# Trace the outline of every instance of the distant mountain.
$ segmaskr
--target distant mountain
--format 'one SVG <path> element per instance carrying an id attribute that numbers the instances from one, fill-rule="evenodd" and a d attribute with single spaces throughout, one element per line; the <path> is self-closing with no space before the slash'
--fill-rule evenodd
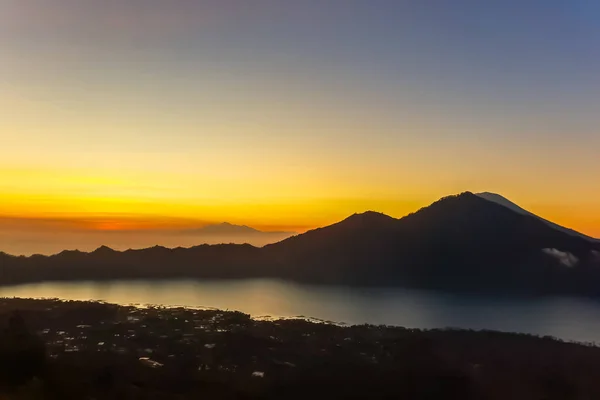
<path id="1" fill-rule="evenodd" d="M 203 227 L 183 230 L 177 232 L 177 234 L 191 238 L 195 238 L 200 243 L 213 244 L 232 243 L 243 244 L 247 243 L 256 246 L 262 246 L 280 241 L 297 234 L 296 232 L 273 231 L 263 231 L 244 225 L 236 225 L 226 222 L 209 225 Z"/>
<path id="2" fill-rule="evenodd" d="M 580 236 L 589 240 L 600 241 L 600 239 L 596 239 L 578 232 L 574 230 L 561 226 L 536 215 L 524 209 L 502 196 L 498 194 L 487 192 L 477 193 L 476 195 L 487 200 L 491 201 L 504 206 L 518 213 L 535 217 L 552 227 L 563 232 L 576 236 Z"/>
<path id="3" fill-rule="evenodd" d="M 158 279 L 187 277 L 212 279 L 270 277 L 312 283 L 350 285 L 370 285 L 437 289 L 456 291 L 494 292 L 528 294 L 559 294 L 600 296 L 600 244 L 585 237 L 565 232 L 532 215 L 467 192 L 459 195 L 446 197 L 408 216 L 398 219 L 374 212 L 353 215 L 338 223 L 301 234 L 261 248 L 245 245 L 209 245 L 170 249 L 158 246 L 141 250 L 116 251 L 102 247 L 91 253 L 63 252 L 54 256 L 14 257 L 0 253 L 0 283 L 6 284 L 40 280 Z M 232 229 L 226 225 L 216 229 Z"/>
<path id="4" fill-rule="evenodd" d="M 185 233 L 194 233 L 200 235 L 276 235 L 286 235 L 290 236 L 295 234 L 294 232 L 272 231 L 261 231 L 245 225 L 239 225 L 231 224 L 227 222 L 222 222 L 224 223 L 208 225 L 200 228 L 184 230 Z"/>

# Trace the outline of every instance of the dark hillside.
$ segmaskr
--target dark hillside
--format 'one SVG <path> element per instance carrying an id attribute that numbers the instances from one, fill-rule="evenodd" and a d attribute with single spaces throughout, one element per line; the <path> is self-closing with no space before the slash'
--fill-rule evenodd
<path id="1" fill-rule="evenodd" d="M 344 327 L 300 320 L 256 321 L 241 313 L 209 310 L 122 307 L 109 304 L 44 300 L 4 299 L 0 301 L 0 370 L 7 371 L 0 380 L 0 397 L 14 399 L 241 399 L 299 399 L 402 398 L 418 400 L 448 399 L 465 400 L 600 399 L 600 349 L 594 346 L 561 342 L 556 339 L 487 331 L 446 330 L 422 330 L 367 325 Z M 15 322 L 15 309 L 19 309 L 20 321 Z"/>
<path id="2" fill-rule="evenodd" d="M 375 212 L 356 214 L 336 224 L 313 230 L 261 248 L 245 245 L 208 245 L 171 249 L 158 246 L 145 249 L 120 252 L 103 246 L 93 252 L 65 251 L 53 256 L 14 257 L 0 253 L 0 283 L 7 284 L 33 281 L 64 280 L 155 279 L 181 278 L 220 279 L 269 277 L 324 284 L 355 285 L 377 285 L 439 289 L 455 291 L 512 292 L 527 294 L 563 294 L 593 296 L 600 295 L 600 243 L 554 228 L 545 221 L 531 215 L 519 212 L 468 192 L 459 195 L 446 197 L 404 218 L 397 219 Z"/>

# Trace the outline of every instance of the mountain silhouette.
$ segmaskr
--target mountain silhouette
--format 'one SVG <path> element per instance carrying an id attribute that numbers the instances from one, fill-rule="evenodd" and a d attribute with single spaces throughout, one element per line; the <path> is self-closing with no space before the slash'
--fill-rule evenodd
<path id="1" fill-rule="evenodd" d="M 244 225 L 237 225 L 226 222 L 218 224 L 212 224 L 199 228 L 184 230 L 185 233 L 194 233 L 200 235 L 276 235 L 286 235 L 290 236 L 294 234 L 293 232 L 273 231 L 263 231 Z"/>
<path id="2" fill-rule="evenodd" d="M 198 243 L 212 244 L 235 243 L 239 244 L 248 243 L 258 247 L 262 246 L 280 241 L 296 234 L 295 232 L 275 231 L 263 231 L 244 225 L 237 225 L 226 222 L 221 223 L 204 226 L 204 227 L 180 230 L 175 232 L 175 236 L 185 237 L 187 241 L 193 238 Z"/>
<path id="3" fill-rule="evenodd" d="M 504 206 L 518 213 L 525 215 L 529 215 L 537 218 L 554 228 L 564 232 L 575 236 L 579 236 L 585 238 L 589 240 L 599 241 L 599 239 L 595 239 L 591 237 L 578 232 L 572 229 L 561 226 L 536 215 L 522 208 L 501 195 L 494 193 L 486 192 L 481 193 L 477 193 L 477 196 Z"/>
<path id="4" fill-rule="evenodd" d="M 507 287 L 545 291 L 547 287 L 560 286 L 555 280 L 566 275 L 575 275 L 574 271 L 567 271 L 559 258 L 543 249 L 552 249 L 572 255 L 582 262 L 579 270 L 585 269 L 586 262 L 593 257 L 592 250 L 599 248 L 593 242 L 554 229 L 535 217 L 514 212 L 508 208 L 481 198 L 471 193 L 446 197 L 419 211 L 397 220 L 371 213 L 352 217 L 338 224 L 312 231 L 266 247 L 268 251 L 275 253 L 279 266 L 295 279 L 309 278 L 317 281 L 363 284 L 387 283 L 400 286 L 463 289 L 501 289 Z"/>
<path id="5" fill-rule="evenodd" d="M 146 249 L 121 252 L 102 247 L 91 253 L 72 251 L 50 256 L 14 257 L 0 252 L 0 284 L 7 284 L 31 281 L 58 280 L 159 279 L 190 277 L 215 279 L 267 277 L 322 284 L 367 285 L 439 289 L 454 291 L 513 292 L 523 294 L 565 294 L 600 296 L 600 243 L 586 237 L 563 231 L 536 216 L 506 206 L 466 191 L 459 195 L 449 196 L 400 219 L 374 212 L 355 214 L 336 224 L 312 230 L 260 248 L 249 245 L 207 245 L 173 249 L 157 246 Z"/>

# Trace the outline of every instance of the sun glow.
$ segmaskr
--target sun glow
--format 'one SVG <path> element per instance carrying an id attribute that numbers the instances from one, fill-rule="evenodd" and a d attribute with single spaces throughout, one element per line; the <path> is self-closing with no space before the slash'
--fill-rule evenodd
<path id="1" fill-rule="evenodd" d="M 598 48 L 597 35 L 585 33 L 599 25 L 556 16 L 565 39 L 545 42 L 544 37 L 555 38 L 557 23 L 516 13 L 490 15 L 491 8 L 475 6 L 459 17 L 482 21 L 499 18 L 482 40 L 466 40 L 454 8 L 429 9 L 418 2 L 387 2 L 382 6 L 346 7 L 340 2 L 284 2 L 275 8 L 268 1 L 250 8 L 241 0 L 224 7 L 221 2 L 161 1 L 82 2 L 33 0 L 0 2 L 0 227 L 0 239 L 5 240 L 16 230 L 49 236 L 65 232 L 112 232 L 186 229 L 225 221 L 269 230 L 302 231 L 335 222 L 354 213 L 373 209 L 399 218 L 446 195 L 466 191 L 499 193 L 540 216 L 589 235 L 600 237 L 600 191 L 594 173 L 600 169 L 598 124 L 597 61 L 586 50 Z"/>

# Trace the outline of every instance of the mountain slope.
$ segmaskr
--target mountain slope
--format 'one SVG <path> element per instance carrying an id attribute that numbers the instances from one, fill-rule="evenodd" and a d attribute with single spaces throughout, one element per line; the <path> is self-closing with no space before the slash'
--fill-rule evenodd
<path id="1" fill-rule="evenodd" d="M 574 230 L 561 226 L 536 215 L 524 209 L 502 196 L 498 194 L 487 192 L 477 193 L 476 195 L 489 201 L 499 204 L 512 210 L 518 213 L 535 217 L 552 227 L 565 233 L 576 236 L 579 236 L 589 240 L 600 241 L 600 239 L 596 239 L 578 232 Z"/>
<path id="2" fill-rule="evenodd" d="M 386 215 L 370 211 L 362 214 L 355 214 L 338 223 L 310 231 L 264 247 L 267 257 L 275 263 L 277 274 L 282 277 L 297 280 L 302 280 L 329 283 L 347 283 L 366 284 L 378 279 L 365 267 L 384 263 L 390 241 L 395 237 L 397 229 L 397 220 Z"/>
<path id="3" fill-rule="evenodd" d="M 554 229 L 535 217 L 521 214 L 470 193 L 446 197 L 412 214 L 398 220 L 370 215 L 362 216 L 363 223 L 355 223 L 351 220 L 313 231 L 266 247 L 265 250 L 276 258 L 280 266 L 279 272 L 293 278 L 357 284 L 384 284 L 413 287 L 426 287 L 465 290 L 511 289 L 543 291 L 556 291 L 571 276 L 579 275 L 585 269 L 595 247 L 591 242 Z M 557 254 L 567 254 L 577 258 L 580 267 L 567 272 Z M 555 249 L 560 253 L 550 252 L 544 249 Z"/>
<path id="4" fill-rule="evenodd" d="M 600 244 L 556 229 L 537 217 L 511 209 L 468 192 L 459 195 L 446 197 L 414 213 L 400 219 L 373 212 L 353 215 L 338 223 L 310 231 L 261 248 L 245 245 L 208 245 L 171 249 L 158 246 L 142 250 L 114 251 L 104 246 L 91 253 L 70 251 L 51 256 L 13 257 L 0 253 L 0 284 L 15 283 L 37 280 L 71 280 L 197 278 L 242 278 L 271 277 L 313 283 L 351 285 L 379 285 L 401 287 L 442 289 L 454 291 L 513 292 L 529 294 L 570 294 L 600 296 Z"/>

